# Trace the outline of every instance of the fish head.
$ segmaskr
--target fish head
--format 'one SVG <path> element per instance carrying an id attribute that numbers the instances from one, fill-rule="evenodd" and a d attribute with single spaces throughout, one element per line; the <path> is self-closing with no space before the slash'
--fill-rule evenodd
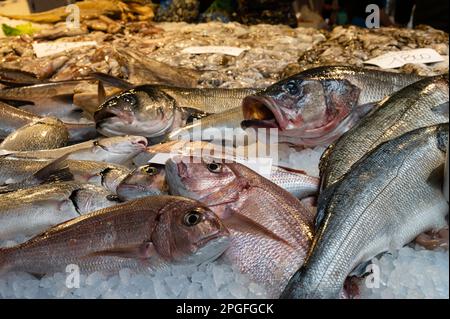
<path id="1" fill-rule="evenodd" d="M 140 135 L 148 137 L 155 137 L 162 136 L 168 132 L 174 123 L 176 116 L 176 103 L 174 99 L 162 91 L 150 85 L 143 85 L 123 92 L 109 99 L 102 103 L 94 115 L 97 129 L 100 133 L 106 136 L 114 136 L 126 134 Z"/>
<path id="2" fill-rule="evenodd" d="M 224 252 L 228 246 L 230 241 L 230 233 L 219 218 L 208 208 L 196 201 L 175 196 L 173 201 L 162 209 L 158 217 L 158 222 L 152 235 L 152 241 L 158 253 L 166 259 L 176 263 L 200 264 L 205 262 L 214 260 Z"/>
<path id="3" fill-rule="evenodd" d="M 128 135 L 129 136 L 121 136 L 106 138 L 102 138 L 94 141 L 94 148 L 100 151 L 104 151 L 111 154 L 116 154 L 120 155 L 127 154 L 134 155 L 132 154 L 137 154 L 145 150 L 147 146 L 147 140 L 145 137 Z"/>
<path id="4" fill-rule="evenodd" d="M 160 195 L 166 192 L 165 174 L 164 165 L 152 164 L 141 166 L 135 169 L 124 179 L 120 183 L 117 188 L 117 194 L 121 200 L 125 201 L 146 196 L 153 196 Z"/>
<path id="5" fill-rule="evenodd" d="M 116 195 L 112 194 L 104 188 L 93 185 L 88 184 L 84 184 L 79 187 L 75 188 L 70 194 L 69 199 L 76 211 L 80 214 L 85 214 L 107 207 L 119 204 L 119 200 Z"/>
<path id="6" fill-rule="evenodd" d="M 348 81 L 343 79 L 302 78 L 297 76 L 293 76 L 275 84 L 257 94 L 244 98 L 242 106 L 244 116 L 243 127 L 268 128 L 279 128 L 279 135 L 296 136 L 308 138 L 319 137 L 328 132 L 338 125 L 340 121 L 348 115 L 357 104 L 360 90 Z"/>
<path id="7" fill-rule="evenodd" d="M 170 159 L 166 162 L 166 180 L 171 194 L 183 196 L 199 200 L 205 199 L 210 194 L 218 192 L 234 182 L 237 178 L 235 172 L 222 160 L 218 160 L 205 157 L 185 156 L 177 156 Z"/>

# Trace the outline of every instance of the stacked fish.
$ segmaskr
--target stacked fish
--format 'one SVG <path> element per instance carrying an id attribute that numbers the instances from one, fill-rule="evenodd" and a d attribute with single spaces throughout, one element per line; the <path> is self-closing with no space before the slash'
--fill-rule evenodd
<path id="1" fill-rule="evenodd" d="M 0 90 L 0 140 L 0 240 L 12 239 L 25 235 L 28 239 L 19 245 L 0 249 L 0 270 L 44 274 L 63 271 L 68 264 L 77 264 L 82 272 L 114 272 L 125 267 L 143 271 L 153 271 L 169 264 L 200 264 L 220 259 L 232 264 L 255 281 L 264 284 L 272 297 L 301 298 L 336 298 L 353 294 L 342 289 L 349 275 L 364 275 L 365 264 L 378 254 L 401 248 L 419 236 L 423 245 L 440 246 L 441 242 L 434 234 L 420 235 L 428 231 L 438 231 L 447 226 L 448 203 L 442 190 L 446 154 L 448 146 L 448 75 L 425 77 L 345 66 L 328 66 L 310 69 L 285 79 L 263 90 L 249 89 L 189 88 L 163 84 L 147 83 L 133 84 L 106 74 L 92 73 L 89 79 L 98 81 L 98 108 L 93 111 L 78 109 L 73 103 L 74 85 L 86 80 L 59 81 L 30 84 L 15 77 L 14 84 Z M 246 134 L 261 127 L 277 133 L 263 142 L 286 144 L 297 150 L 328 145 L 320 164 L 320 180 L 290 167 L 272 166 L 270 177 L 264 177 L 240 162 L 232 142 L 225 147 L 227 129 Z M 184 146 L 163 163 L 153 164 L 155 154 L 172 153 L 176 142 Z M 105 98 L 104 85 L 120 89 L 119 93 Z M 218 141 L 206 133 L 209 128 L 223 133 Z M 212 156 L 201 155 L 210 147 L 220 147 Z M 55 104 L 56 95 L 70 102 Z"/>

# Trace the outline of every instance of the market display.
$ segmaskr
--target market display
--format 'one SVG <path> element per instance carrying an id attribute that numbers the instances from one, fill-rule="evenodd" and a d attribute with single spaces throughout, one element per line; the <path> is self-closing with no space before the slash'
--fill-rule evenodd
<path id="1" fill-rule="evenodd" d="M 448 217 L 449 34 L 429 26 L 364 28 L 353 25 L 335 25 L 325 28 L 323 23 L 312 23 L 316 16 L 308 9 L 298 8 L 289 1 L 212 1 L 206 7 L 203 1 L 84 1 L 42 12 L 16 14 L 0 11 L 3 36 L 0 34 L 0 298 L 449 298 Z M 75 270 L 81 277 L 78 285 L 69 285 L 67 277 Z M 78 10 L 79 26 L 73 27 L 73 5 Z"/>

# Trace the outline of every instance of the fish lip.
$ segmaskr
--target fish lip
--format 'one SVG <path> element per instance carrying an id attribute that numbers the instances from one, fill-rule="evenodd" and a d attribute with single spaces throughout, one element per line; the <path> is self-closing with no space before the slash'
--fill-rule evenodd
<path id="1" fill-rule="evenodd" d="M 201 239 L 195 243 L 195 247 L 198 249 L 202 247 L 207 243 L 212 240 L 217 239 L 223 237 L 229 237 L 229 233 L 228 232 L 225 228 L 221 227 L 220 230 L 219 230 L 212 234 L 208 236 Z"/>
<path id="2" fill-rule="evenodd" d="M 272 98 L 262 96 L 253 95 L 245 97 L 242 104 L 242 108 L 245 120 L 242 122 L 242 126 L 244 127 L 252 126 L 260 124 L 264 127 L 268 126 L 270 127 L 275 125 L 271 125 L 269 120 L 263 119 L 254 118 L 254 114 L 257 109 L 260 115 L 265 116 L 272 115 L 279 129 L 284 130 L 288 126 L 288 121 Z"/>
<path id="3" fill-rule="evenodd" d="M 94 114 L 94 119 L 96 123 L 97 127 L 98 126 L 106 122 L 108 119 L 113 118 L 117 118 L 123 121 L 127 124 L 132 124 L 133 120 L 133 115 L 129 112 L 112 109 L 109 109 L 104 107 L 97 110 Z"/>

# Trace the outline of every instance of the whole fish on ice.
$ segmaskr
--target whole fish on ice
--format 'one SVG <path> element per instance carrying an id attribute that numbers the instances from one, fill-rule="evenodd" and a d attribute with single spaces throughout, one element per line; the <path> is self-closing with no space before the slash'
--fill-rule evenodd
<path id="1" fill-rule="evenodd" d="M 211 210 L 196 201 L 184 198 L 171 196 L 154 196 L 139 199 L 96 211 L 90 214 L 79 217 L 58 225 L 20 245 L 10 248 L 0 249 L 0 271 L 16 270 L 39 274 L 65 271 L 67 264 L 77 264 L 83 273 L 97 271 L 116 271 L 122 268 L 141 269 L 157 269 L 167 264 L 198 264 L 216 259 L 228 246 L 230 239 L 228 230 Z"/>
<path id="2" fill-rule="evenodd" d="M 325 66 L 307 70 L 276 83 L 262 91 L 245 98 L 242 105 L 245 121 L 241 122 L 243 127 L 279 128 L 278 134 L 279 142 L 287 143 L 301 147 L 308 146 L 327 145 L 335 140 L 353 126 L 363 117 L 375 107 L 374 103 L 402 88 L 422 78 L 411 74 L 404 74 L 347 66 Z"/>
<path id="3" fill-rule="evenodd" d="M 313 216 L 298 200 L 286 191 L 241 164 L 233 163 L 225 163 L 221 161 L 202 159 L 195 160 L 191 157 L 178 157 L 167 161 L 166 166 L 166 180 L 168 184 L 170 193 L 196 199 L 208 206 L 224 221 L 231 233 L 231 244 L 224 254 L 224 258 L 230 261 L 241 271 L 247 274 L 254 280 L 266 285 L 273 296 L 278 296 L 298 267 L 302 265 L 313 236 L 312 226 Z"/>
<path id="4" fill-rule="evenodd" d="M 381 104 L 375 111 L 364 118 L 352 129 L 346 133 L 326 150 L 320 162 L 321 178 L 321 187 L 324 189 L 335 182 L 350 170 L 351 166 L 367 153 L 382 143 L 418 128 L 449 122 L 449 99 L 448 76 L 436 76 L 423 79 L 410 85 L 395 93 L 385 100 Z"/>
<path id="5" fill-rule="evenodd" d="M 358 266 L 362 265 L 381 253 L 398 249 L 411 241 L 418 235 L 430 229 L 438 229 L 446 226 L 445 216 L 448 212 L 448 204 L 442 192 L 442 181 L 446 150 L 448 143 L 448 123 L 412 131 L 380 145 L 355 164 L 349 172 L 339 181 L 324 191 L 319 198 L 318 214 L 316 222 L 319 226 L 304 266 L 300 268 L 290 281 L 282 296 L 286 298 L 339 298 L 346 277 Z"/>

